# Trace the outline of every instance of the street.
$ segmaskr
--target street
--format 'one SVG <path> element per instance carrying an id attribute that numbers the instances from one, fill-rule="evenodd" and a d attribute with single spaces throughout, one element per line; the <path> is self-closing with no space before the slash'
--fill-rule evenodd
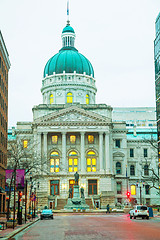
<path id="1" fill-rule="evenodd" d="M 156 217 L 149 220 L 142 220 L 141 218 L 134 220 L 130 220 L 129 216 L 124 214 L 97 215 L 70 215 L 64 214 L 62 215 L 54 215 L 54 220 L 41 220 L 34 224 L 32 226 L 15 236 L 14 239 L 19 240 L 28 240 L 32 239 L 37 240 L 48 240 L 52 239 L 59 240 L 89 240 L 93 239 L 100 240 L 104 239 L 107 240 L 116 240 L 114 239 L 122 240 L 141 240 L 145 239 L 152 240 L 160 239 L 160 218 Z"/>

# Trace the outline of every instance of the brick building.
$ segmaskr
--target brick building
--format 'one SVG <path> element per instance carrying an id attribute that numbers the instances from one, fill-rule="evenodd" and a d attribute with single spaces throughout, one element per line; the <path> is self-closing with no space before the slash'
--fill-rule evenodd
<path id="1" fill-rule="evenodd" d="M 8 113 L 8 73 L 10 66 L 9 55 L 7 50 L 5 44 L 1 31 L 0 32 L 0 213 L 6 212 L 5 211 L 5 207 L 6 203 L 5 199 L 5 171 L 7 164 L 7 133 Z"/>

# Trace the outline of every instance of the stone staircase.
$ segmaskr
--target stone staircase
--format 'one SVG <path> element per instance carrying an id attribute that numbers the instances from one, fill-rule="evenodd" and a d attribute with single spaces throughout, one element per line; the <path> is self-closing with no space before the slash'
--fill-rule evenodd
<path id="1" fill-rule="evenodd" d="M 89 209 L 93 209 L 94 208 L 92 203 L 92 199 L 90 198 L 86 199 L 88 198 L 85 199 L 87 205 L 89 206 Z"/>
<path id="2" fill-rule="evenodd" d="M 64 207 L 67 203 L 67 199 L 57 199 L 57 210 L 65 209 L 64 208 Z"/>

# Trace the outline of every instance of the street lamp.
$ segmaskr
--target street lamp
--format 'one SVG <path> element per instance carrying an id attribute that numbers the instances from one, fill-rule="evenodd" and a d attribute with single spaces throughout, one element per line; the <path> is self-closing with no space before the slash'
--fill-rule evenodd
<path id="1" fill-rule="evenodd" d="M 136 186 L 140 188 L 140 204 L 142 204 L 142 187 L 146 186 L 145 185 L 145 182 L 140 181 L 139 183 L 137 180 Z"/>
<path id="2" fill-rule="evenodd" d="M 30 202 L 29 213 L 30 215 L 30 211 L 32 207 L 32 219 L 35 218 L 35 214 L 36 202 L 36 197 L 37 199 L 36 194 L 36 185 L 35 187 L 36 181 L 33 181 L 32 176 L 30 178 L 31 185 L 30 190 Z M 37 182 L 37 186 L 39 190 L 39 182 Z M 34 192 L 32 192 L 33 186 L 34 188 Z M 34 205 L 33 207 L 33 203 L 34 201 Z"/>

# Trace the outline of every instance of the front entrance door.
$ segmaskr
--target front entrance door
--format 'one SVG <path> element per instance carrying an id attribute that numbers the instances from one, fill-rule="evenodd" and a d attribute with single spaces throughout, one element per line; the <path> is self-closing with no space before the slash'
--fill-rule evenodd
<path id="1" fill-rule="evenodd" d="M 73 199 L 73 194 L 74 188 L 73 187 L 75 184 L 75 180 L 69 180 L 69 189 L 71 186 L 72 190 L 72 197 Z"/>
<path id="2" fill-rule="evenodd" d="M 55 209 L 55 201 L 53 200 L 54 201 L 50 201 L 49 204 L 50 209 Z"/>

